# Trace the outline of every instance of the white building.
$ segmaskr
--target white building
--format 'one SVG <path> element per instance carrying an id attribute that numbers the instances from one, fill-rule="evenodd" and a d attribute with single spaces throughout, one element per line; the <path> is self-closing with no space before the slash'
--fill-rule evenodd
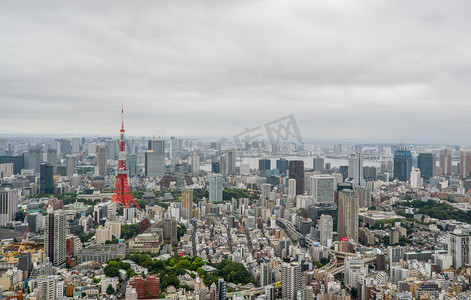
<path id="1" fill-rule="evenodd" d="M 112 232 L 110 228 L 109 227 L 105 227 L 99 226 L 96 230 L 96 235 L 95 233 L 96 239 L 96 244 L 105 244 L 105 242 L 111 240 L 112 238 Z"/>
<path id="2" fill-rule="evenodd" d="M 310 177 L 311 179 L 311 195 L 313 196 L 316 203 L 334 203 L 334 177 L 329 175 L 315 175 Z"/>
<path id="3" fill-rule="evenodd" d="M 456 270 L 460 269 L 466 265 L 471 263 L 471 253 L 470 249 L 471 245 L 470 240 L 471 236 L 463 233 L 459 230 L 455 229 L 454 232 L 450 232 L 448 235 L 448 252 L 453 258 L 453 265 Z"/>
<path id="4" fill-rule="evenodd" d="M 417 189 L 421 184 L 421 174 L 420 170 L 416 168 L 412 168 L 410 178 L 410 182 L 411 188 Z"/>

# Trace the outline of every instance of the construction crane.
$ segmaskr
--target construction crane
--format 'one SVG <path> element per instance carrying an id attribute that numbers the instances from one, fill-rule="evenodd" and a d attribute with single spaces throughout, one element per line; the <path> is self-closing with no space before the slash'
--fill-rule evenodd
<path id="1" fill-rule="evenodd" d="M 18 252 L 18 254 L 24 251 L 25 251 L 26 245 L 29 239 L 29 235 L 31 230 L 31 227 L 29 227 L 24 233 L 17 252 Z"/>

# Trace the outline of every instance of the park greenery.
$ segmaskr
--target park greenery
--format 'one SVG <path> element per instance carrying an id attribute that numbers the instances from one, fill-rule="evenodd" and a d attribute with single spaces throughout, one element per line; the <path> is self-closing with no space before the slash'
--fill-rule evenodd
<path id="1" fill-rule="evenodd" d="M 461 210 L 455 208 L 447 203 L 440 203 L 436 201 L 432 200 L 424 201 L 416 200 L 411 201 L 406 201 L 401 203 L 400 205 L 405 207 L 409 207 L 416 208 L 419 214 L 427 215 L 433 218 L 441 220 L 449 220 L 451 219 L 471 224 L 471 211 L 465 212 Z"/>
<path id="2" fill-rule="evenodd" d="M 224 259 L 221 263 L 213 264 L 204 261 L 199 257 L 172 257 L 167 260 L 160 260 L 154 259 L 147 255 L 143 254 L 132 254 L 126 258 L 133 261 L 137 264 L 148 269 L 149 274 L 156 274 L 160 279 L 162 290 L 171 285 L 177 288 L 181 287 L 188 290 L 189 287 L 180 284 L 179 275 L 189 274 L 192 278 L 196 278 L 196 272 L 202 278 L 205 285 L 209 286 L 213 283 L 217 283 L 218 279 L 222 278 L 227 282 L 231 282 L 237 284 L 255 283 L 243 264 Z M 119 276 L 119 270 L 124 269 L 129 277 L 136 275 L 130 268 L 130 264 L 122 262 L 118 257 L 109 261 L 107 265 L 104 269 L 105 275 L 111 277 Z M 204 271 L 202 267 L 207 264 L 212 266 L 217 269 L 213 272 Z"/>
<path id="3" fill-rule="evenodd" d="M 129 239 L 136 237 L 137 235 L 141 233 L 140 228 L 138 224 L 125 224 L 121 225 L 121 238 L 126 240 Z"/>

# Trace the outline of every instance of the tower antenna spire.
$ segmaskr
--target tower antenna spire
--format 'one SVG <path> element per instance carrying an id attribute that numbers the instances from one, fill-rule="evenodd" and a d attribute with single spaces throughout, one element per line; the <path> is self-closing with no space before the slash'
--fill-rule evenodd
<path id="1" fill-rule="evenodd" d="M 122 103 L 122 130 L 124 130 L 124 106 Z"/>

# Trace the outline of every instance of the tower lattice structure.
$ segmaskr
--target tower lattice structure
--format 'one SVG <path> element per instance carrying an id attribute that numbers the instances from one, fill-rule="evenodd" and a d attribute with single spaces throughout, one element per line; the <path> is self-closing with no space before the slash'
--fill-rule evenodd
<path id="1" fill-rule="evenodd" d="M 122 107 L 122 124 L 120 132 L 119 160 L 118 162 L 117 177 L 114 193 L 111 199 L 112 202 L 118 202 L 122 204 L 124 208 L 130 207 L 131 202 L 135 204 L 139 208 L 140 208 L 138 204 L 132 195 L 129 186 L 128 179 L 128 175 L 126 161 L 125 143 L 125 139 L 124 120 L 123 119 L 124 111 Z"/>

